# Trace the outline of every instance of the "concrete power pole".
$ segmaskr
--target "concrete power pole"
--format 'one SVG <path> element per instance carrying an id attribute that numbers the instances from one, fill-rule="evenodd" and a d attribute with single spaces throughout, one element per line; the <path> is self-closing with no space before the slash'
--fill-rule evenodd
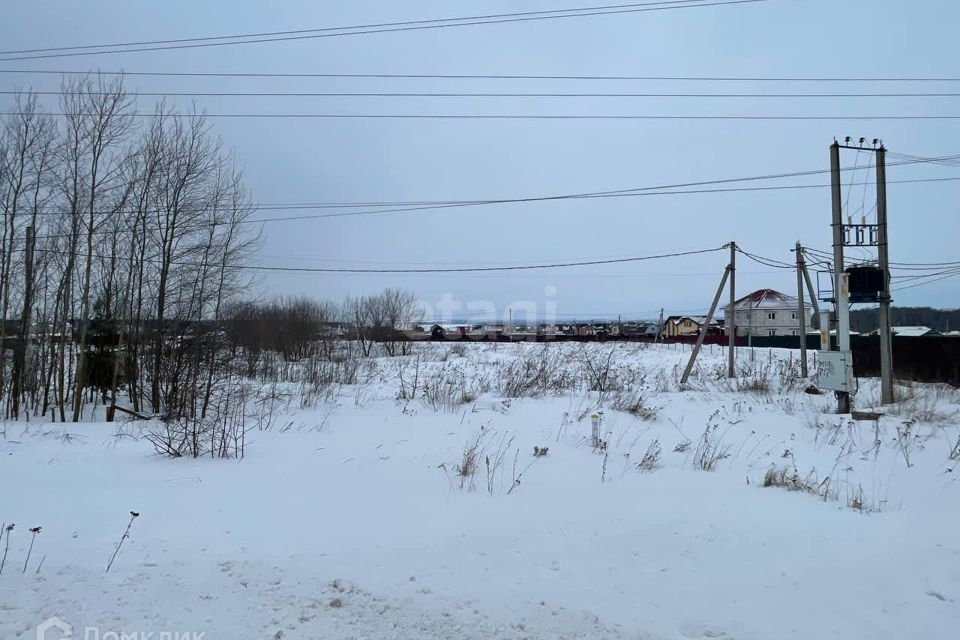
<path id="1" fill-rule="evenodd" d="M 691 374 L 692 370 L 705 338 L 709 330 L 709 325 L 716 311 L 728 278 L 732 272 L 732 265 L 728 265 L 725 269 L 718 288 L 712 302 L 708 313 L 697 339 L 681 379 L 681 384 L 686 384 Z"/>
<path id="2" fill-rule="evenodd" d="M 883 404 L 894 403 L 893 374 L 893 356 L 892 347 L 890 278 L 888 256 L 887 212 L 885 162 L 886 148 L 882 144 L 876 151 L 877 211 L 877 221 L 878 265 L 882 272 L 883 289 L 880 293 L 879 314 L 881 377 L 881 400 Z"/>
<path id="3" fill-rule="evenodd" d="M 801 374 L 804 378 L 808 377 L 807 349 L 806 330 L 806 321 L 804 297 L 804 282 L 803 278 L 804 266 L 804 261 L 801 244 L 797 241 L 795 250 L 796 252 L 796 270 L 798 297 L 799 329 L 800 339 L 800 354 Z"/>
<path id="4" fill-rule="evenodd" d="M 835 141 L 830 148 L 832 210 L 832 231 L 834 263 L 833 268 L 833 282 L 835 305 L 837 320 L 837 342 L 839 351 L 850 353 L 849 324 L 849 292 L 848 281 L 844 267 L 844 237 L 840 164 L 840 145 Z M 849 413 L 851 408 L 850 395 L 848 391 L 837 391 L 838 413 L 844 414 Z"/>
<path id="5" fill-rule="evenodd" d="M 729 304 L 730 318 L 728 332 L 728 378 L 735 378 L 736 320 L 735 322 L 736 300 L 735 274 L 736 268 L 736 252 L 737 248 L 735 242 L 731 241 L 730 246 L 729 280 L 730 284 L 729 293 Z M 709 317 L 706 322 L 709 323 Z"/>

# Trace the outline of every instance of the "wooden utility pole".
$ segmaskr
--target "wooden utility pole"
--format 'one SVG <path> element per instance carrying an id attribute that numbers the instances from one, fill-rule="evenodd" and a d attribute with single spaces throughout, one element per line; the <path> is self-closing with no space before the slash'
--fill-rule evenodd
<path id="1" fill-rule="evenodd" d="M 806 320 L 804 296 L 804 284 L 803 279 L 804 261 L 801 244 L 797 240 L 795 249 L 796 253 L 796 272 L 798 296 L 799 329 L 800 343 L 800 352 L 801 374 L 804 378 L 808 377 L 807 349 L 806 330 Z"/>
<path id="2" fill-rule="evenodd" d="M 728 333 L 729 346 L 728 347 L 728 378 L 735 378 L 735 373 L 736 323 L 735 319 L 736 303 L 735 283 L 736 259 L 736 254 L 737 248 L 735 242 L 731 241 L 730 246 L 729 280 L 730 280 L 729 301 L 730 319 Z M 709 325 L 710 317 L 708 318 L 704 328 L 705 331 Z"/>
<path id="3" fill-rule="evenodd" d="M 881 373 L 881 403 L 886 404 L 894 403 L 892 335 L 890 311 L 891 302 L 890 279 L 888 255 L 887 214 L 885 160 L 886 149 L 882 144 L 876 149 L 877 223 L 878 265 L 882 272 L 883 289 L 880 293 L 879 306 L 880 351 Z"/>

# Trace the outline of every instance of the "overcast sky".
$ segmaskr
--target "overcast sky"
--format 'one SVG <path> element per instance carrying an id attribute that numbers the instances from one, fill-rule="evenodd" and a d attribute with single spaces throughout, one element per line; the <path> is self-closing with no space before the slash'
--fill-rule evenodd
<path id="1" fill-rule="evenodd" d="M 234 151 L 257 201 L 265 203 L 467 200 L 514 198 L 605 191 L 828 168 L 828 146 L 835 136 L 881 137 L 892 152 L 922 156 L 960 155 L 959 120 L 805 121 L 378 120 L 216 119 L 214 129 Z M 153 71 L 686 76 L 957 76 L 959 5 L 952 0 L 772 0 L 761 3 L 219 47 L 0 63 L 0 68 Z M 733 239 L 748 251 L 791 262 L 794 241 L 829 250 L 830 191 L 807 189 L 554 201 L 267 223 L 260 261 L 263 265 L 397 267 L 519 264 L 646 255 L 719 246 Z M 277 2 L 168 0 L 161 2 L 32 0 L 5 3 L 0 29 L 3 50 L 302 29 L 604 4 L 585 1 L 472 1 L 374 0 Z M 561 315 L 654 317 L 659 310 L 691 312 L 707 308 L 728 257 L 720 252 L 676 259 L 546 271 L 412 276 L 270 273 L 260 281 L 263 295 L 298 294 L 335 299 L 399 285 L 434 307 L 445 297 L 479 308 L 492 307 L 500 318 L 521 300 Z M 204 97 L 197 101 L 210 112 L 741 115 L 960 115 L 959 98 L 510 98 Z M 216 78 L 128 78 L 129 88 L 142 91 L 660 92 L 957 92 L 960 83 L 722 83 L 718 82 Z M 903 262 L 960 261 L 959 181 L 889 185 L 891 260 Z M 960 277 L 894 293 L 896 305 L 960 306 Z M 736 287 L 740 294 L 766 286 L 795 294 L 795 274 L 741 260 Z M 889 168 L 889 180 L 960 176 L 960 167 L 924 165 Z M 0 74 L 4 88 L 56 89 L 58 77 Z M 849 210 L 872 209 L 873 187 L 849 191 Z M 825 184 L 826 175 L 761 184 Z M 863 166 L 868 158 L 850 152 L 843 164 Z M 264 218 L 318 211 L 263 211 Z M 862 171 L 844 177 L 863 182 Z"/>

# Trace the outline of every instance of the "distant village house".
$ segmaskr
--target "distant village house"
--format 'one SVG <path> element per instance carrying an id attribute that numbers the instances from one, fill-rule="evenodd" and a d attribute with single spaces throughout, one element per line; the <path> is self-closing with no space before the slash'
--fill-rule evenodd
<path id="1" fill-rule="evenodd" d="M 796 336 L 800 334 L 801 315 L 797 298 L 772 289 L 760 289 L 741 298 L 734 303 L 735 309 L 736 336 Z M 811 327 L 812 307 L 805 303 L 803 312 L 806 327 Z M 730 326 L 730 305 L 726 305 L 724 309 L 726 326 Z"/>
<path id="2" fill-rule="evenodd" d="M 661 335 L 666 338 L 694 335 L 698 334 L 702 329 L 706 320 L 706 316 L 670 316 L 665 320 Z M 708 330 L 708 334 L 718 334 L 722 331 L 719 323 L 715 320 L 711 320 Z"/>

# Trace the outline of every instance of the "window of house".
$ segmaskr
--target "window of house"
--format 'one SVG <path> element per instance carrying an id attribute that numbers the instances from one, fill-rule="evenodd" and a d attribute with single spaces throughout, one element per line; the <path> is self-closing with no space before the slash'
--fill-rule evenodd
<path id="1" fill-rule="evenodd" d="M 775 320 L 776 318 L 776 312 L 770 312 L 767 314 L 769 320 Z"/>
<path id="2" fill-rule="evenodd" d="M 775 336 L 776 334 L 776 330 L 770 329 L 772 330 L 768 330 L 768 335 L 771 336 Z M 772 313 L 771 315 L 773 315 Z"/>
<path id="3" fill-rule="evenodd" d="M 797 315 L 795 312 L 791 314 L 791 319 L 795 320 L 797 319 Z"/>

